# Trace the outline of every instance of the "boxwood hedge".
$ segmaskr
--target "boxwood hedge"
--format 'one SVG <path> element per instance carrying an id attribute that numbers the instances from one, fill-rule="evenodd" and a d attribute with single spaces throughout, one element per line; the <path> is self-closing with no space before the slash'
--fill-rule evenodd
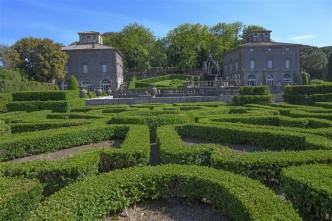
<path id="1" fill-rule="evenodd" d="M 107 125 L 91 124 L 93 125 L 66 127 L 68 128 L 51 129 L 46 132 L 48 133 L 42 133 L 38 131 L 19 134 L 13 134 L 5 136 L 0 141 L 0 161 L 4 161 L 29 155 L 53 151 L 79 145 L 115 138 L 120 138 L 124 139 L 129 127 L 128 126 L 114 125 Z"/>
<path id="2" fill-rule="evenodd" d="M 24 162 L 6 162 L 0 163 L 0 175 L 12 177 L 15 176 L 23 176 L 27 178 L 35 178 L 45 185 L 44 194 L 48 195 L 73 182 L 81 179 L 86 176 L 117 169 L 120 169 L 132 166 L 141 166 L 149 164 L 150 148 L 148 128 L 142 125 L 131 125 L 120 148 L 112 148 L 108 147 L 97 149 L 93 149 L 82 151 L 70 157 L 60 160 L 47 160 Z M 119 138 L 123 136 L 122 134 L 116 134 Z M 122 133 L 122 130 L 116 131 Z"/>
<path id="3" fill-rule="evenodd" d="M 164 166 L 131 168 L 125 170 L 117 171 L 96 176 L 88 177 L 82 181 L 76 183 L 66 187 L 51 196 L 38 207 L 31 215 L 30 220 L 99 220 L 106 216 L 109 212 L 113 212 L 121 210 L 133 203 L 148 198 L 156 199 L 162 197 L 169 197 L 174 196 L 192 199 L 205 199 L 219 209 L 226 215 L 231 217 L 235 220 L 293 220 L 301 220 L 297 213 L 293 210 L 290 204 L 276 196 L 273 192 L 259 183 L 248 178 L 224 171 L 204 167 L 173 165 L 168 165 Z"/>
<path id="4" fill-rule="evenodd" d="M 38 181 L 34 180 L 27 179 L 21 178 L 8 178 L 0 177 L 0 220 L 12 220 L 10 221 L 26 220 L 29 213 L 37 207 L 40 202 L 42 198 L 42 191 L 43 187 Z"/>
<path id="5" fill-rule="evenodd" d="M 287 198 L 291 200 L 293 205 L 300 213 L 304 219 L 311 220 L 331 220 L 332 216 L 332 165 L 306 165 L 298 167 L 294 167 L 288 168 L 283 170 L 281 174 L 282 182 L 282 191 L 286 194 Z"/>

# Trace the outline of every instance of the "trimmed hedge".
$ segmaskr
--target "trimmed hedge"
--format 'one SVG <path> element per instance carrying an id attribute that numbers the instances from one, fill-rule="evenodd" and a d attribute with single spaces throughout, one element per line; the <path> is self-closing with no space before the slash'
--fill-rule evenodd
<path id="1" fill-rule="evenodd" d="M 113 116 L 111 120 L 107 123 L 112 124 L 139 124 L 148 125 L 150 130 L 150 135 L 152 140 L 155 140 L 156 136 L 156 131 L 157 127 L 164 125 L 177 124 L 189 123 L 194 122 L 194 118 L 188 115 L 184 114 L 177 114 L 179 115 L 171 114 L 165 114 L 161 115 L 151 116 L 150 117 L 149 112 L 143 112 L 141 113 L 147 116 L 124 116 L 126 115 L 120 116 L 122 115 Z M 159 113 L 159 112 L 150 112 L 153 114 Z M 160 114 L 162 114 L 162 112 L 160 112 Z"/>
<path id="2" fill-rule="evenodd" d="M 34 111 L 47 110 L 51 110 L 54 112 L 68 112 L 72 109 L 78 108 L 79 107 L 84 106 L 84 101 L 85 100 L 77 98 L 79 99 L 68 100 L 64 100 L 44 101 L 21 101 L 11 102 L 6 105 L 8 111 L 25 111 L 30 112 Z"/>
<path id="3" fill-rule="evenodd" d="M 284 149 L 291 150 L 300 150 L 313 148 L 317 148 L 306 145 L 306 134 L 297 133 L 293 132 L 289 132 L 274 130 L 262 129 L 258 127 L 254 129 L 252 128 L 239 127 L 235 125 L 234 126 L 230 124 L 226 125 L 217 125 L 195 124 L 188 124 L 177 127 L 178 132 L 180 133 L 181 137 L 186 137 L 199 138 L 212 141 L 219 143 L 242 144 L 254 144 L 266 148 L 271 148 L 280 150 Z M 332 147 L 325 146 L 326 150 L 327 149 Z"/>
<path id="4" fill-rule="evenodd" d="M 329 109 L 332 109 L 332 102 L 315 102 L 314 105 L 315 106 L 321 107 Z"/>
<path id="5" fill-rule="evenodd" d="M 298 104 L 310 105 L 316 102 L 324 102 L 324 101 L 328 102 L 332 101 L 332 84 L 324 84 L 320 85 L 312 85 L 290 86 L 286 86 L 285 89 L 283 96 L 284 99 L 287 103 Z"/>
<path id="6" fill-rule="evenodd" d="M 83 125 L 90 123 L 90 122 L 78 120 L 72 121 L 64 120 L 66 121 L 47 121 L 32 123 L 23 123 L 9 124 L 8 126 L 10 129 L 11 133 L 17 133 L 28 132 L 44 130 L 52 129 L 56 128 L 67 127 Z M 0 126 L 1 128 L 1 123 Z M 1 131 L 0 133 L 1 135 Z"/>
<path id="7" fill-rule="evenodd" d="M 288 116 L 296 118 L 302 118 L 307 117 L 323 119 L 332 120 L 332 113 L 310 113 L 305 111 L 299 110 L 292 110 L 287 113 L 289 113 Z"/>
<path id="8" fill-rule="evenodd" d="M 167 164 L 171 163 L 176 164 L 185 164 L 194 165 L 209 166 L 211 162 L 210 161 L 212 152 L 216 147 L 209 145 L 196 145 L 188 146 L 183 143 L 180 137 L 175 129 L 175 125 L 167 126 L 157 127 L 157 133 L 156 138 L 159 150 L 160 164 Z"/>
<path id="9" fill-rule="evenodd" d="M 222 122 L 241 123 L 259 125 L 263 125 L 288 127 L 311 128 L 317 128 L 332 127 L 332 121 L 323 119 L 309 118 L 293 118 L 285 116 L 265 116 L 263 115 L 259 116 L 237 115 L 233 116 L 227 115 L 221 115 L 217 117 L 206 118 L 202 118 L 198 119 L 199 124 L 200 123 Z"/>
<path id="10" fill-rule="evenodd" d="M 304 165 L 306 166 L 294 167 L 288 168 L 283 170 L 281 174 L 282 182 L 282 191 L 286 194 L 287 198 L 291 200 L 294 207 L 299 211 L 303 218 L 310 220 L 331 220 L 332 216 L 332 165 Z"/>
<path id="11" fill-rule="evenodd" d="M 165 164 L 168 163 L 185 164 L 210 165 L 215 168 L 222 169 L 230 171 L 257 179 L 270 186 L 273 185 L 278 184 L 280 179 L 279 175 L 282 168 L 294 165 L 299 165 L 317 163 L 332 163 L 332 150 L 318 150 L 296 151 L 284 151 L 274 152 L 270 151 L 242 153 L 240 154 L 233 150 L 222 146 L 213 144 L 197 145 L 188 146 L 184 144 L 174 128 L 176 127 L 180 134 L 182 131 L 183 126 L 164 126 L 157 129 L 157 139 L 160 155 L 160 162 Z M 205 130 L 206 135 L 204 139 L 217 142 L 215 136 L 218 132 L 210 135 L 209 130 Z M 235 136 L 233 143 L 239 143 Z M 195 137 L 191 135 L 190 137 Z"/>
<path id="12" fill-rule="evenodd" d="M 6 110 L 6 104 L 12 101 L 12 96 L 9 92 L 8 94 L 0 94 L 0 112 L 5 112 Z"/>
<path id="13" fill-rule="evenodd" d="M 285 94 L 288 95 L 305 95 L 322 94 L 332 93 L 332 82 L 331 84 L 315 85 L 302 85 L 286 86 L 284 90 Z"/>
<path id="14" fill-rule="evenodd" d="M 64 149 L 75 146 L 105 140 L 116 137 L 114 138 L 124 138 L 128 130 L 128 126 L 114 125 L 102 125 L 90 124 L 92 125 L 80 126 L 75 126 L 66 128 L 52 129 L 48 130 L 46 134 L 38 131 L 4 136 L 0 141 L 0 161 L 8 160 L 29 155 L 47 152 L 51 152 L 57 150 Z"/>
<path id="15" fill-rule="evenodd" d="M 124 141 L 120 148 L 114 148 L 106 147 L 103 149 L 94 149 L 82 151 L 72 156 L 62 160 L 45 161 L 13 162 L 0 163 L 0 173 L 4 176 L 23 176 L 27 178 L 34 178 L 39 179 L 41 183 L 45 184 L 44 194 L 49 195 L 69 184 L 81 179 L 86 176 L 108 171 L 116 169 L 120 169 L 132 166 L 137 166 L 148 165 L 150 153 L 150 148 L 148 128 L 146 126 L 134 125 L 129 128 Z M 123 136 L 121 133 L 116 136 Z M 118 132 L 123 133 L 119 129 Z"/>
<path id="16" fill-rule="evenodd" d="M 0 177 L 0 220 L 12 220 L 10 221 L 26 220 L 29 213 L 37 207 L 40 202 L 42 198 L 42 191 L 43 187 L 38 181 L 21 178 L 8 178 Z"/>
<path id="17" fill-rule="evenodd" d="M 269 87 L 267 86 L 242 86 L 241 88 L 240 86 L 239 94 L 242 95 L 269 95 L 270 93 Z"/>
<path id="18" fill-rule="evenodd" d="M 63 100 L 70 100 L 79 98 L 79 95 L 77 90 L 67 90 L 63 91 L 37 91 L 17 92 L 12 94 L 13 100 L 14 101 L 36 101 Z"/>
<path id="19" fill-rule="evenodd" d="M 231 217 L 235 220 L 293 220 L 301 220 L 297 213 L 293 210 L 290 204 L 276 196 L 272 191 L 257 182 L 244 177 L 227 172 L 204 167 L 172 165 L 165 166 L 132 168 L 96 176 L 88 177 L 82 181 L 71 185 L 50 196 L 47 200 L 43 202 L 37 210 L 32 213 L 30 220 L 99 220 L 106 216 L 109 212 L 113 212 L 121 210 L 133 203 L 148 198 L 156 199 L 162 197 L 169 197 L 173 196 L 184 197 L 191 199 L 200 199 L 204 198 L 222 211 L 226 215 Z"/>
<path id="20" fill-rule="evenodd" d="M 4 123 L 1 119 L 0 121 L 0 138 L 2 135 L 6 135 L 11 134 L 12 130 L 11 132 L 11 127 L 8 125 L 4 124 Z"/>
<path id="21" fill-rule="evenodd" d="M 29 81 L 22 77 L 22 75 L 19 71 L 0 68 L 0 93 L 10 93 L 20 91 L 42 91 L 53 90 L 57 90 L 59 89 L 57 85 L 52 83 L 48 83 L 32 81 Z"/>
<path id="22" fill-rule="evenodd" d="M 211 154 L 211 166 L 214 168 L 226 170 L 253 178 L 259 180 L 268 186 L 279 185 L 280 183 L 280 174 L 282 169 L 290 166 L 299 165 L 319 163 L 332 163 L 332 150 L 318 150 L 296 151 L 285 151 L 275 152 L 269 151 L 245 153 L 240 154 L 227 148 Z"/>
<path id="23" fill-rule="evenodd" d="M 271 95 L 234 95 L 232 98 L 232 102 L 233 102 L 237 105 L 254 104 L 258 104 L 267 105 L 271 103 L 273 99 L 273 96 Z"/>

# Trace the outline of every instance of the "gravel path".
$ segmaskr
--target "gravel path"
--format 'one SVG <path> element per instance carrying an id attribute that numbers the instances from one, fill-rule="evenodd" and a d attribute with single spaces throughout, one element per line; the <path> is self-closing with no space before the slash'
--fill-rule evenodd
<path id="1" fill-rule="evenodd" d="M 118 148 L 122 143 L 122 141 L 118 140 L 106 140 L 108 141 L 103 141 L 98 143 L 94 143 L 86 145 L 83 145 L 66 149 L 61 150 L 50 153 L 46 153 L 42 154 L 29 156 L 13 160 L 12 162 L 21 162 L 37 160 L 59 160 L 64 159 L 75 154 L 76 153 L 82 150 L 88 149 L 109 147 Z"/>
<path id="2" fill-rule="evenodd" d="M 238 144 L 232 144 L 220 143 L 220 145 L 228 147 L 236 151 L 237 152 L 253 152 L 262 151 L 266 151 L 267 149 L 255 145 L 245 144 L 246 145 Z M 197 138 L 182 138 L 182 140 L 186 145 L 201 144 L 213 144 L 214 142 L 201 139 Z"/>
<path id="3" fill-rule="evenodd" d="M 168 199 L 161 199 L 152 201 L 152 200 L 141 202 L 128 208 L 123 212 L 108 218 L 104 219 L 104 221 L 116 221 L 114 220 L 123 221 L 231 221 L 231 219 L 224 217 L 219 211 L 215 209 L 212 205 L 200 202 L 188 202 L 184 199 L 180 198 L 170 198 Z"/>

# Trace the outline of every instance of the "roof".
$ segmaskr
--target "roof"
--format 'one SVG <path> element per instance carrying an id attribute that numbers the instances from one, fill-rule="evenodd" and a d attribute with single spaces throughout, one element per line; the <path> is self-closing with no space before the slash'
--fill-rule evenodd
<path id="1" fill-rule="evenodd" d="M 85 34 L 91 34 L 96 35 L 94 34 L 99 35 L 100 33 L 99 32 L 91 31 L 87 31 L 85 32 L 81 32 L 77 33 L 80 35 Z"/>
<path id="2" fill-rule="evenodd" d="M 100 50 L 111 49 L 116 50 L 116 48 L 103 45 L 99 44 L 95 44 L 95 47 L 93 48 L 92 44 L 78 44 L 76 45 L 72 45 L 64 47 L 62 47 L 62 50 L 68 51 L 69 50 Z"/>
<path id="3" fill-rule="evenodd" d="M 248 42 L 250 43 L 246 43 L 239 46 L 239 48 L 244 47 L 259 47 L 272 46 L 270 47 L 277 46 L 302 46 L 299 44 L 288 43 L 274 42 Z"/>
<path id="4" fill-rule="evenodd" d="M 76 44 L 78 45 L 73 45 L 62 47 L 62 49 L 60 50 L 67 51 L 71 51 L 88 50 L 115 50 L 120 56 L 124 57 L 124 56 L 121 51 L 120 51 L 116 48 L 103 45 L 99 44 L 95 44 L 95 48 L 93 48 L 92 44 Z"/>

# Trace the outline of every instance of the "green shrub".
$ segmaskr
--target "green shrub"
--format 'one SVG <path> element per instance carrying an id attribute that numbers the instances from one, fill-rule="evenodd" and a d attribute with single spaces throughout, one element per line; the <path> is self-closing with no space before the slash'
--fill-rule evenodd
<path id="1" fill-rule="evenodd" d="M 315 101 L 314 106 L 321 107 L 329 109 L 332 109 L 332 102 L 316 102 Z"/>
<path id="2" fill-rule="evenodd" d="M 319 163 L 332 163 L 332 150 L 317 150 L 295 151 L 285 151 L 275 152 L 269 151 L 245 153 L 238 154 L 234 151 L 227 149 L 216 152 L 211 155 L 211 166 L 214 168 L 230 171 L 259 180 L 268 186 L 279 185 L 280 183 L 280 174 L 282 169 L 290 166 L 299 165 Z"/>
<path id="3" fill-rule="evenodd" d="M 20 162 L 22 163 L 12 162 L 0 163 L 0 174 L 4 176 L 23 176 L 27 178 L 35 178 L 45 185 L 44 194 L 47 196 L 57 191 L 67 185 L 81 179 L 86 176 L 108 171 L 116 169 L 120 169 L 132 166 L 138 166 L 147 165 L 149 161 L 150 151 L 149 136 L 148 129 L 146 126 L 137 125 L 133 126 L 130 126 L 128 133 L 124 137 L 123 133 L 125 128 L 118 128 L 112 137 L 123 138 L 124 141 L 120 148 L 114 148 L 106 147 L 102 149 L 94 149 L 82 151 L 65 159 L 59 160 Z"/>
<path id="4" fill-rule="evenodd" d="M 75 76 L 73 75 L 69 77 L 68 82 L 68 90 L 78 90 L 79 88 L 79 84 Z"/>
<path id="5" fill-rule="evenodd" d="M 6 111 L 6 107 L 7 103 L 11 102 L 12 100 L 12 95 L 8 93 L 6 94 L 0 94 L 0 112 L 4 112 Z"/>
<path id="6" fill-rule="evenodd" d="M 271 103 L 273 98 L 273 96 L 271 95 L 234 95 L 232 98 L 232 102 L 236 104 L 237 105 L 254 104 L 258 104 L 267 105 Z"/>
<path id="7" fill-rule="evenodd" d="M 165 166 L 132 168 L 96 176 L 89 177 L 83 181 L 73 184 L 53 195 L 43 202 L 37 210 L 31 214 L 30 220 L 41 220 L 45 219 L 56 220 L 100 220 L 110 212 L 122 210 L 126 207 L 135 202 L 148 198 L 156 199 L 162 197 L 168 197 L 172 196 L 185 197 L 191 199 L 200 199 L 204 198 L 212 204 L 221 209 L 224 214 L 231 217 L 236 220 L 267 220 L 271 219 L 278 220 L 301 220 L 298 215 L 292 208 L 290 204 L 277 197 L 272 191 L 253 180 L 227 172 L 204 167 L 172 165 Z"/>
<path id="8" fill-rule="evenodd" d="M 24 92 L 17 92 L 12 94 L 13 98 L 13 101 L 48 101 L 53 100 L 51 101 L 60 100 L 70 100 L 79 98 L 79 93 L 75 90 L 69 90 L 67 91 L 44 91 Z"/>
<path id="9" fill-rule="evenodd" d="M 177 130 L 179 131 L 181 137 L 186 137 L 199 138 L 212 141 L 219 143 L 242 144 L 254 144 L 266 148 L 271 148 L 280 150 L 284 149 L 291 150 L 289 149 L 297 150 L 315 148 L 319 148 L 315 146 L 311 147 L 306 145 L 308 137 L 304 134 L 293 132 L 279 131 L 277 130 L 255 127 L 255 129 L 250 127 L 241 127 L 234 125 L 229 124 L 225 125 L 217 125 L 195 124 L 187 124 L 182 126 L 179 126 Z M 328 145 L 324 148 L 329 149 Z"/>
<path id="10" fill-rule="evenodd" d="M 40 183 L 34 180 L 30 180 L 22 178 L 8 178 L 0 177 L 0 220 L 26 220 L 29 213 L 37 207 L 40 202 L 42 198 L 42 191 L 43 187 Z"/>
<path id="11" fill-rule="evenodd" d="M 307 96 L 315 94 L 323 94 L 332 93 L 332 83 L 328 84 L 314 85 L 300 85 L 286 86 L 285 89 L 284 93 L 287 95 L 307 95 Z"/>
<path id="12" fill-rule="evenodd" d="M 309 220 L 331 220 L 332 216 L 332 165 L 304 165 L 306 166 L 294 167 L 288 168 L 283 170 L 281 174 L 282 182 L 282 190 L 291 201 L 293 205 L 300 213 L 304 219 Z"/>
<path id="13" fill-rule="evenodd" d="M 21 101 L 11 102 L 6 105 L 8 111 L 25 111 L 30 112 L 34 111 L 47 110 L 51 110 L 54 112 L 68 112 L 72 109 L 78 108 L 84 106 L 84 100 L 83 100 L 79 98 L 78 99 L 68 100 L 64 100 L 44 101 Z"/>
<path id="14" fill-rule="evenodd" d="M 128 126 L 99 125 L 93 124 L 95 125 L 75 126 L 66 128 L 52 129 L 48 130 L 47 133 L 37 131 L 33 132 L 28 132 L 20 134 L 14 134 L 5 136 L 0 141 L 0 161 L 9 160 L 14 158 L 23 157 L 28 155 L 54 151 L 71 147 L 109 139 L 110 138 L 114 137 L 115 133 L 119 137 L 124 138 L 125 134 L 128 130 Z"/>
<path id="15" fill-rule="evenodd" d="M 244 86 L 240 87 L 240 89 L 239 94 L 242 95 L 269 95 L 270 93 L 269 87 L 267 86 Z"/>
<path id="16" fill-rule="evenodd" d="M 182 164 L 197 165 L 206 166 L 210 165 L 211 154 L 215 147 L 211 146 L 201 145 L 193 145 L 189 147 L 183 143 L 180 137 L 175 129 L 175 126 L 163 126 L 157 128 L 157 133 L 156 138 L 159 150 L 160 162 L 162 164 L 167 164 L 171 163 L 176 164 Z"/>
<path id="17" fill-rule="evenodd" d="M 67 121 L 55 121 L 57 122 L 52 121 L 48 121 L 32 123 L 21 123 L 9 124 L 8 126 L 10 129 L 11 133 L 17 133 L 28 132 L 44 130 L 52 129 L 56 128 L 67 127 L 83 125 L 90 123 L 91 122 L 84 121 L 80 121 L 74 120 L 76 121 L 71 121 L 65 120 Z M 0 126 L 1 128 L 1 123 Z M 0 133 L 1 135 L 1 131 Z"/>
<path id="18" fill-rule="evenodd" d="M 156 136 L 156 131 L 157 127 L 164 125 L 176 124 L 180 124 L 194 122 L 194 118 L 190 116 L 185 114 L 177 114 L 179 115 L 171 114 L 161 114 L 164 112 L 142 112 L 142 116 L 113 116 L 111 120 L 107 123 L 112 124 L 139 124 L 148 125 L 148 126 L 150 130 L 150 135 L 152 140 L 155 140 Z M 154 115 L 150 116 L 149 113 Z"/>

